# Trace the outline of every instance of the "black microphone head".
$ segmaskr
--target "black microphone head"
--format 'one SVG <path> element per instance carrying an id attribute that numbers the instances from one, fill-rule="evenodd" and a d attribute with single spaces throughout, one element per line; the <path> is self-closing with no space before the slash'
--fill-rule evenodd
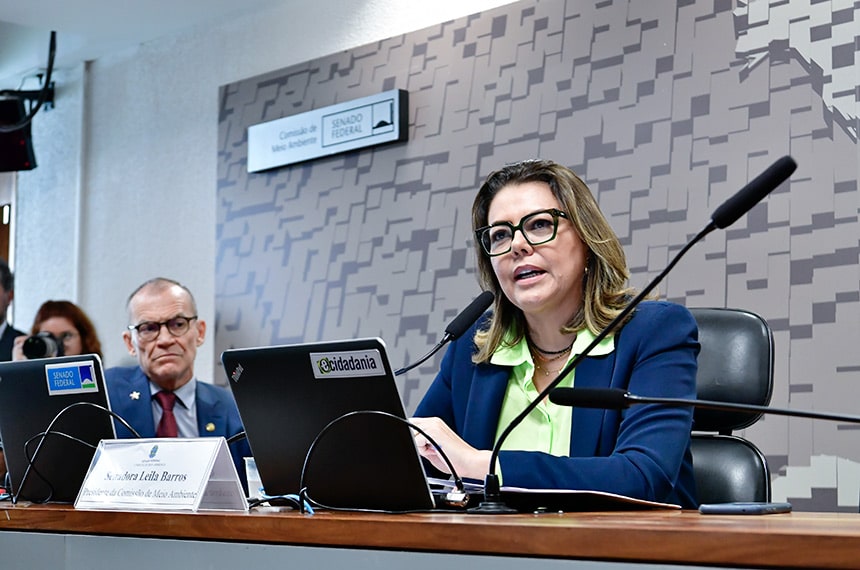
<path id="1" fill-rule="evenodd" d="M 494 299 L 494 294 L 489 291 L 483 291 L 480 295 L 473 300 L 447 327 L 445 330 L 446 335 L 452 340 L 459 338 L 484 312 L 492 303 Z"/>
<path id="2" fill-rule="evenodd" d="M 714 225 L 721 230 L 732 224 L 790 176 L 795 170 L 798 164 L 789 156 L 783 156 L 721 205 L 714 211 L 712 218 Z"/>
<path id="3" fill-rule="evenodd" d="M 556 388 L 550 392 L 549 400 L 558 405 L 586 408 L 615 409 L 629 408 L 628 392 L 624 390 L 615 388 Z"/>

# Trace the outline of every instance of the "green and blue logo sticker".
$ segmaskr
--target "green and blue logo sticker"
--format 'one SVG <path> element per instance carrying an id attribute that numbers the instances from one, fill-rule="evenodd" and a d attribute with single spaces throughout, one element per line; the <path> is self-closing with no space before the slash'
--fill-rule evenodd
<path id="1" fill-rule="evenodd" d="M 80 361 L 58 364 L 47 364 L 45 368 L 49 395 L 56 395 L 88 393 L 99 392 L 95 377 L 95 367 L 93 361 Z"/>

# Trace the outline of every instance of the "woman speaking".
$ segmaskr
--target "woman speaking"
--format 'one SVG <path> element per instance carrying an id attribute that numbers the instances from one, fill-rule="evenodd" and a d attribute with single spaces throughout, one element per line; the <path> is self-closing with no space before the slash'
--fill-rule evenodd
<path id="1" fill-rule="evenodd" d="M 585 183 L 570 169 L 549 161 L 531 160 L 510 165 L 490 174 L 474 201 L 472 213 L 480 286 L 495 293 L 494 308 L 448 348 L 437 375 L 417 409 L 413 421 L 439 443 L 461 477 L 482 480 L 488 472 L 491 453 L 500 433 L 624 308 L 635 293 L 627 286 L 628 271 L 622 246 Z M 690 448 L 691 408 L 647 405 L 621 410 L 582 409 L 557 406 L 545 399 L 504 440 L 497 460 L 503 485 L 528 488 L 598 490 L 648 500 L 675 503 L 689 509 L 697 506 Z M 644 301 L 561 381 L 560 386 L 619 388 L 644 396 L 695 398 L 698 345 L 696 323 L 686 308 L 669 302 Z M 448 470 L 435 448 L 420 434 L 415 436 L 419 451 L 437 470 Z"/>

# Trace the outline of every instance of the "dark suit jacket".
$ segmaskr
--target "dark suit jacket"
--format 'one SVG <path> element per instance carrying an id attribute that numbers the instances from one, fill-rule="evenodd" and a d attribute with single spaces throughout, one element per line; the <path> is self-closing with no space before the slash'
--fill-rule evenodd
<path id="1" fill-rule="evenodd" d="M 8 361 L 12 360 L 12 351 L 14 343 L 14 338 L 27 334 L 12 327 L 12 325 L 7 323 L 7 326 L 0 338 L 0 361 Z"/>
<path id="2" fill-rule="evenodd" d="M 688 509 L 697 506 L 690 448 L 692 412 L 689 408 L 648 405 L 635 405 L 623 411 L 579 408 L 573 409 L 570 457 L 558 457 L 535 451 L 500 451 L 499 465 L 504 485 L 531 488 L 559 488 L 606 491 L 649 500 L 677 503 Z M 642 303 L 615 339 L 615 351 L 603 356 L 587 357 L 576 367 L 574 383 L 576 387 L 621 388 L 638 395 L 683 398 L 695 398 L 698 345 L 696 323 L 687 309 L 679 305 L 657 301 Z M 509 367 L 472 363 L 474 331 L 480 323 L 449 346 L 438 374 L 414 414 L 420 417 L 438 416 L 476 449 L 493 449 L 502 402 L 511 371 Z"/>
<path id="3" fill-rule="evenodd" d="M 105 372 L 105 376 L 111 409 L 125 420 L 144 438 L 155 437 L 155 424 L 151 404 L 149 380 L 138 366 L 109 368 Z M 196 384 L 196 394 L 197 418 L 200 437 L 230 437 L 244 431 L 236 404 L 230 391 L 226 388 L 199 381 Z M 244 486 L 246 478 L 243 457 L 251 457 L 251 450 L 245 438 L 230 445 L 230 450 L 240 478 Z M 118 438 L 134 438 L 133 434 L 124 426 L 115 420 L 114 422 Z M 213 431 L 206 431 L 207 424 L 215 425 Z M 140 395 L 136 399 L 131 396 L 135 391 Z"/>

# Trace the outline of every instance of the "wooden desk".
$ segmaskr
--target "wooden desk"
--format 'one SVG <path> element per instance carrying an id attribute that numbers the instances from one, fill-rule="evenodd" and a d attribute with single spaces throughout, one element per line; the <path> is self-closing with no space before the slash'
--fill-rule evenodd
<path id="1" fill-rule="evenodd" d="M 542 561 L 545 567 L 558 568 L 560 560 L 593 562 L 579 567 L 614 568 L 637 562 L 650 569 L 669 564 L 742 567 L 811 568 L 860 568 L 860 513 L 796 513 L 760 516 L 701 515 L 694 511 L 659 511 L 487 516 L 442 513 L 399 515 L 321 512 L 309 517 L 287 510 L 255 510 L 247 514 L 215 513 L 176 514 L 94 511 L 79 511 L 65 505 L 0 505 L 0 561 L 20 556 L 41 554 L 53 539 L 65 551 L 66 564 L 45 558 L 57 568 L 88 567 L 74 565 L 76 555 L 67 540 L 89 538 L 81 547 L 95 557 L 103 550 L 117 550 L 136 544 L 134 540 L 120 540 L 115 537 L 134 537 L 139 545 L 122 555 L 123 568 L 134 567 L 133 552 L 148 553 L 139 567 L 160 570 L 173 566 L 152 560 L 153 546 L 174 541 L 184 554 L 176 568 L 193 569 L 187 557 L 191 543 L 210 548 L 216 543 L 240 549 L 241 561 L 257 550 L 274 553 L 262 562 L 293 560 L 304 551 L 313 554 L 339 551 L 349 569 L 362 566 L 356 553 L 371 554 L 368 566 L 399 566 L 412 553 L 447 555 L 446 566 L 483 567 L 479 560 L 489 560 L 486 568 L 507 568 L 504 557 L 529 558 L 529 568 Z M 235 568 L 228 555 L 212 551 L 227 567 Z M 393 564 L 386 563 L 385 552 L 400 554 Z M 90 559 L 90 567 L 100 567 Z M 612 562 L 604 565 L 592 561 Z"/>

